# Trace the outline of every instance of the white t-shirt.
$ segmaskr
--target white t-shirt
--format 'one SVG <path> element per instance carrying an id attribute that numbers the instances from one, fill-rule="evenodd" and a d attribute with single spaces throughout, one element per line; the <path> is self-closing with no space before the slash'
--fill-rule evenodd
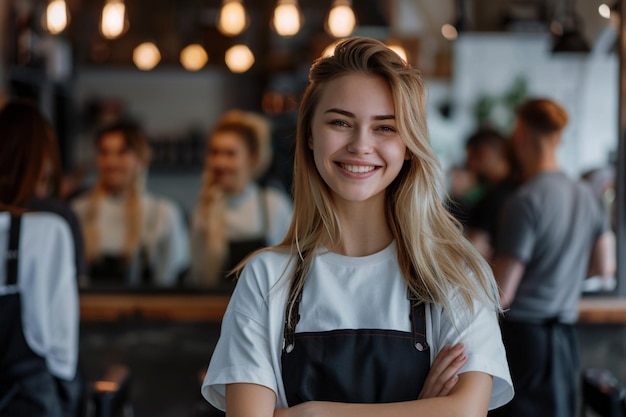
<path id="1" fill-rule="evenodd" d="M 63 218 L 51 213 L 26 213 L 22 217 L 19 247 L 18 272 L 18 286 L 6 286 L 6 260 L 10 223 L 10 213 L 0 211 L 0 295 L 6 295 L 18 292 L 21 294 L 22 324 L 25 339 L 29 347 L 37 354 L 45 358 L 48 369 L 54 376 L 68 380 L 73 379 L 77 367 L 79 323 L 78 294 L 75 268 L 73 239 L 69 227 Z"/>
<path id="2" fill-rule="evenodd" d="M 282 242 L 290 226 L 293 213 L 292 202 L 288 195 L 277 189 L 270 187 L 262 188 L 251 182 L 241 194 L 231 197 L 227 201 L 224 222 L 225 236 L 228 241 L 235 242 L 263 237 L 268 246 L 276 245 Z M 193 214 L 191 235 L 192 263 L 191 272 L 193 282 L 202 283 L 204 279 L 205 271 L 212 266 L 206 263 L 206 239 L 202 216 L 207 216 L 198 205 Z"/>
<path id="3" fill-rule="evenodd" d="M 287 293 L 287 278 L 294 265 L 289 254 L 276 251 L 266 251 L 255 256 L 244 269 L 223 318 L 221 335 L 212 357 L 202 388 L 202 395 L 217 408 L 225 410 L 225 385 L 232 383 L 253 383 L 268 387 L 277 394 L 277 408 L 287 407 L 287 403 L 281 375 L 281 351 L 283 339 L 284 312 Z M 300 311 L 301 318 L 295 332 L 327 331 L 337 329 L 376 328 L 411 332 L 406 286 L 398 266 L 396 244 L 392 244 L 384 250 L 366 257 L 348 257 L 329 252 L 320 252 L 314 259 L 304 287 Z M 444 346 L 463 342 L 468 359 L 460 372 L 479 371 L 494 376 L 490 409 L 503 405 L 513 397 L 513 389 L 495 310 L 476 304 L 471 318 L 458 293 L 451 293 L 452 305 L 456 306 L 454 324 L 439 305 L 428 305 L 426 309 L 427 341 L 430 346 L 430 363 Z"/>
<path id="4" fill-rule="evenodd" d="M 154 284 L 161 286 L 169 286 L 174 285 L 179 274 L 189 266 L 189 241 L 185 221 L 181 211 L 176 205 L 167 199 L 146 193 L 141 196 L 142 218 L 142 224 L 140 241 L 146 250 L 149 263 L 153 272 Z M 126 214 L 126 200 L 112 196 L 105 196 L 102 200 L 98 212 L 97 224 L 99 236 L 99 246 L 97 252 L 103 255 L 120 255 L 125 243 L 127 233 Z M 90 203 L 90 196 L 79 197 L 72 205 L 81 223 L 85 222 L 88 207 Z M 139 277 L 138 272 L 131 275 L 131 284 L 138 283 Z"/>

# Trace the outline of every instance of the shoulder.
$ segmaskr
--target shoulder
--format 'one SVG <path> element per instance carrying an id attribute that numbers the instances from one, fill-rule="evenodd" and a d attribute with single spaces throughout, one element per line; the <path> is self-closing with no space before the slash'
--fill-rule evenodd
<path id="1" fill-rule="evenodd" d="M 46 247 L 69 246 L 73 245 L 70 228 L 66 220 L 56 213 L 44 212 L 34 212 L 24 214 L 22 218 L 22 238 L 24 242 L 29 248 L 35 247 L 42 249 Z"/>
<path id="2" fill-rule="evenodd" d="M 290 269 L 294 266 L 293 257 L 287 248 L 275 247 L 260 250 L 249 258 L 238 279 L 249 285 L 253 281 L 263 289 L 268 290 L 274 286 L 282 278 L 288 276 Z"/>
<path id="3" fill-rule="evenodd" d="M 69 205 L 60 201 L 52 199 L 38 199 L 32 201 L 28 206 L 33 210 L 39 212 L 48 212 L 56 214 L 60 216 L 73 226 L 76 225 L 78 221 L 75 212 L 71 209 Z"/>

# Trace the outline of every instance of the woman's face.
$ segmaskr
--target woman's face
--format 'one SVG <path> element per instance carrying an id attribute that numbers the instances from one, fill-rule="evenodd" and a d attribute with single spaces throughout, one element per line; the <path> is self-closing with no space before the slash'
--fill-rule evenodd
<path id="1" fill-rule="evenodd" d="M 255 161 L 243 138 L 238 133 L 234 132 L 225 131 L 216 133 L 211 138 L 207 155 L 207 163 L 211 171 L 214 183 L 218 185 L 224 192 L 231 194 L 236 194 L 243 191 L 251 179 L 252 166 Z"/>
<path id="2" fill-rule="evenodd" d="M 138 157 L 127 145 L 122 132 L 109 132 L 100 138 L 97 150 L 97 166 L 99 173 L 101 182 L 108 191 L 113 192 L 122 192 L 130 188 L 135 180 L 139 169 L 142 165 Z"/>
<path id="3" fill-rule="evenodd" d="M 336 202 L 344 201 L 353 202 L 378 201 L 383 204 L 385 190 L 397 176 L 408 156 L 406 146 L 402 141 L 396 127 L 395 114 L 391 90 L 386 80 L 381 77 L 350 74 L 332 80 L 325 85 L 313 115 L 309 145 L 313 152 L 316 166 L 320 174 L 333 193 Z"/>

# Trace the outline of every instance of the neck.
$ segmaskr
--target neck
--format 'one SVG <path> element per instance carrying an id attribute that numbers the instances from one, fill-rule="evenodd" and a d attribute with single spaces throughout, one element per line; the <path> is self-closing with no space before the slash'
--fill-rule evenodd
<path id="1" fill-rule="evenodd" d="M 348 203 L 337 205 L 337 213 L 340 221 L 342 234 L 341 241 L 334 245 L 328 245 L 329 250 L 347 256 L 355 256 L 353 257 L 366 256 L 381 251 L 392 242 L 393 236 L 385 218 L 384 205 L 384 199 L 379 202 L 368 202 Z"/>
<path id="2" fill-rule="evenodd" d="M 555 152 L 545 149 L 535 158 L 530 158 L 525 165 L 523 172 L 524 181 L 526 181 L 537 175 L 547 172 L 552 172 L 559 171 L 560 168 L 558 164 Z"/>

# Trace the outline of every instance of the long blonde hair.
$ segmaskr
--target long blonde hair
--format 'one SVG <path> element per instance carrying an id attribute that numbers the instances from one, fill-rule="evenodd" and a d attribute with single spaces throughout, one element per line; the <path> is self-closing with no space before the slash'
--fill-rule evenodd
<path id="1" fill-rule="evenodd" d="M 137 157 L 140 163 L 128 193 L 125 204 L 126 238 L 121 252 L 123 257 L 129 260 L 135 255 L 140 245 L 143 215 L 141 204 L 141 198 L 145 190 L 147 170 L 151 155 L 150 148 L 147 141 L 139 127 L 133 123 L 127 122 L 118 122 L 103 129 L 96 134 L 96 148 L 107 134 L 120 132 L 123 137 L 126 145 Z M 89 197 L 84 220 L 82 224 L 85 246 L 85 256 L 88 262 L 95 261 L 99 257 L 100 233 L 97 222 L 102 201 L 108 193 L 102 179 L 99 177 Z"/>
<path id="2" fill-rule="evenodd" d="M 196 262 L 192 267 L 192 276 L 206 284 L 216 284 L 222 273 L 229 255 L 224 224 L 225 220 L 226 197 L 223 191 L 215 185 L 212 169 L 209 165 L 205 164 L 198 204 L 194 218 L 195 222 L 192 237 L 203 243 L 204 250 L 200 253 L 194 253 L 194 257 L 199 257 L 204 261 L 200 267 Z M 271 164 L 272 156 L 270 125 L 266 117 L 256 113 L 237 110 L 231 110 L 223 115 L 217 122 L 208 138 L 207 144 L 210 144 L 211 138 L 220 133 L 229 132 L 235 133 L 244 143 L 253 161 L 251 169 L 251 180 L 258 180 L 265 174 Z"/>
<path id="3" fill-rule="evenodd" d="M 501 312 L 497 288 L 489 265 L 463 236 L 460 226 L 444 206 L 445 190 L 440 164 L 430 144 L 426 121 L 426 90 L 420 74 L 380 41 L 366 38 L 351 38 L 338 43 L 333 56 L 318 58 L 310 69 L 308 86 L 301 101 L 298 119 L 293 181 L 294 217 L 287 235 L 279 247 L 290 249 L 298 265 L 290 276 L 289 310 L 293 307 L 296 297 L 302 288 L 317 248 L 326 241 L 337 242 L 341 237 L 341 224 L 334 210 L 330 191 L 316 168 L 312 151 L 308 146 L 313 116 L 321 95 L 328 82 L 346 74 L 376 75 L 385 78 L 391 87 L 398 132 L 411 154 L 398 175 L 386 191 L 386 219 L 397 244 L 399 266 L 409 289 L 423 301 L 438 304 L 451 311 L 450 290 L 459 292 L 469 311 L 473 311 L 473 300 L 479 299 Z"/>

